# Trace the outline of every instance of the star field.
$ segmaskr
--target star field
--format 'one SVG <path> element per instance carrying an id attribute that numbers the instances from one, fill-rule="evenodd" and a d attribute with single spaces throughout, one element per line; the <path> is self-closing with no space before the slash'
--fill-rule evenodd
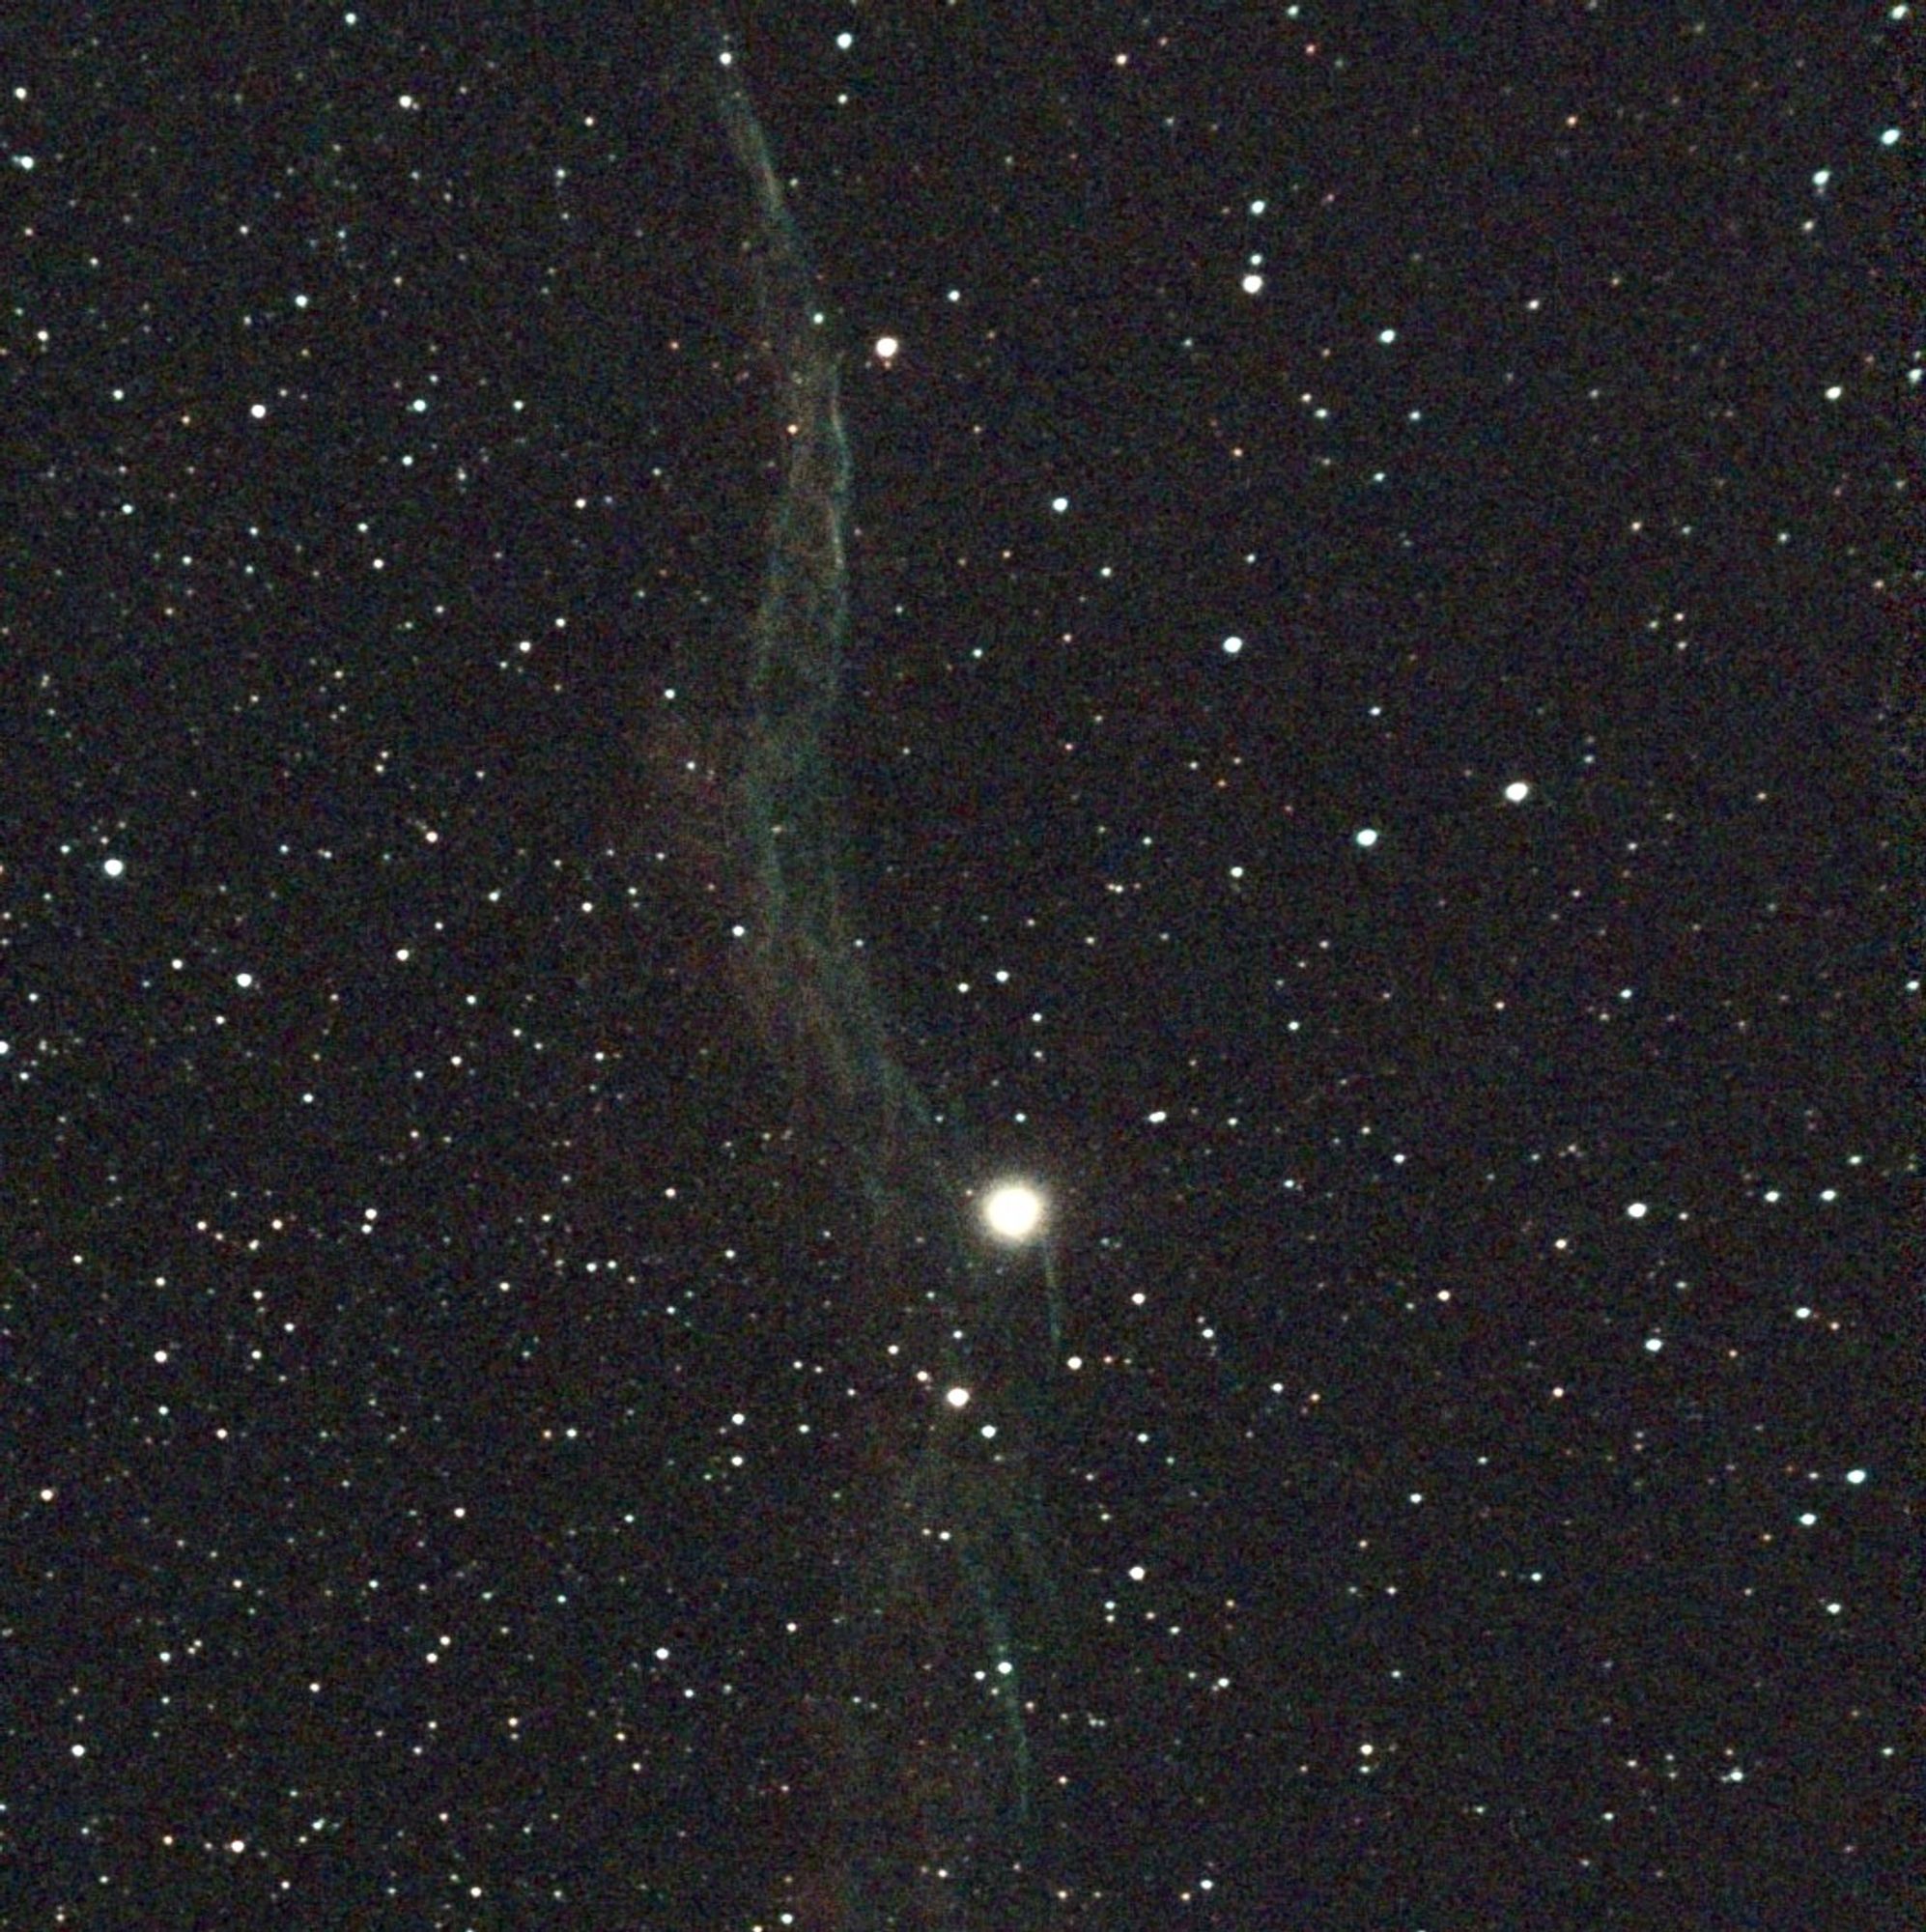
<path id="1" fill-rule="evenodd" d="M 746 80 L 842 346 L 851 638 L 827 746 L 846 924 L 1012 1338 L 969 1391 L 969 1428 L 1022 1440 L 1028 1513 L 1005 1523 L 1047 1631 L 1004 1643 L 997 1587 L 954 1663 L 966 1693 L 1019 1682 L 1041 1925 L 1248 1929 L 1898 1925 L 1916 1888 L 1919 878 L 1918 114 L 1912 9 L 1816 6 L 1765 31 L 1711 12 L 798 6 L 736 19 Z M 945 1373 L 889 1301 L 837 1084 L 796 1074 L 825 962 L 758 975 L 740 815 L 745 659 L 789 435 L 742 176 L 680 18 L 350 6 L 131 23 L 64 13 L 0 58 L 0 364 L 12 457 L 0 585 L 0 1925 L 827 1928 L 859 1922 L 824 1854 L 846 1756 L 830 1682 L 897 1550 L 863 1505 Z M 994 1846 L 954 1739 L 932 1738 L 923 1803 Z M 858 1692 L 888 1711 L 921 1679 L 880 1640 Z M 999 1180 L 1035 1187 L 1039 1230 L 977 1220 Z"/>

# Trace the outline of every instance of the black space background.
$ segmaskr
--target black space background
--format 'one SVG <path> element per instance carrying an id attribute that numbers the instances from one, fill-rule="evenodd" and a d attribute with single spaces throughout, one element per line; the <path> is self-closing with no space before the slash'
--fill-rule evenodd
<path id="1" fill-rule="evenodd" d="M 1917 1606 L 1910 1462 L 1918 1394 L 1915 771 L 1920 103 L 1913 24 L 1884 10 L 1414 6 L 798 5 L 745 21 L 751 86 L 848 338 L 856 637 L 840 738 L 859 897 L 908 1062 L 983 1164 L 1016 1161 L 1053 1187 L 1077 1368 L 1055 1373 L 1042 1457 L 1062 1623 L 1034 1735 L 1066 1927 L 1892 1926 L 1918 1922 Z M 796 1720 L 838 1526 L 814 1444 L 861 1428 L 838 1402 L 835 1296 L 863 1231 L 835 1146 L 801 1135 L 726 968 L 727 822 L 689 761 L 726 757 L 774 478 L 770 388 L 738 254 L 746 205 L 685 28 L 667 9 L 45 9 L 7 29 L 0 73 L 0 1925 L 773 1927 L 812 1826 Z"/>

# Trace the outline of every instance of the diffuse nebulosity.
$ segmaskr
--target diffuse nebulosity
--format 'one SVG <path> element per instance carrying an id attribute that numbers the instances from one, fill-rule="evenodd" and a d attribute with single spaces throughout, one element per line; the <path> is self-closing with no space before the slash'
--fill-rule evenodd
<path id="1" fill-rule="evenodd" d="M 761 343 L 779 391 L 781 464 L 761 594 L 750 618 L 729 828 L 745 888 L 738 965 L 761 1032 L 789 1078 L 806 1092 L 860 1194 L 866 1236 L 860 1278 L 846 1286 L 845 1346 L 862 1488 L 836 1499 L 853 1542 L 841 1566 L 850 1580 L 836 1612 L 836 1647 L 810 1720 L 826 1754 L 830 1810 L 808 1893 L 825 1922 L 849 1926 L 1020 1926 L 1044 1920 L 1049 1893 L 1037 1874 L 1031 1719 L 1050 1586 L 1021 1409 L 1060 1335 L 1053 1269 L 1046 1337 L 1037 1293 L 983 1249 L 946 1131 L 894 1047 L 894 1031 L 852 929 L 842 802 L 830 747 L 848 625 L 846 530 L 852 469 L 840 410 L 836 337 L 728 35 L 711 20 L 708 47 L 722 126 L 751 194 L 748 241 Z"/>

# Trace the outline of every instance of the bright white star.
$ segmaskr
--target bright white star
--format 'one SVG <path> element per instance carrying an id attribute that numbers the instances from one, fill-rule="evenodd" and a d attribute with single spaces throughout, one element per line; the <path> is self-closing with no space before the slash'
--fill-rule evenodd
<path id="1" fill-rule="evenodd" d="M 1028 1182 L 1014 1179 L 996 1182 L 984 1193 L 981 1209 L 984 1226 L 997 1238 L 1014 1244 L 1025 1243 L 1034 1238 L 1041 1230 L 1047 1214 L 1047 1204 L 1040 1191 Z"/>

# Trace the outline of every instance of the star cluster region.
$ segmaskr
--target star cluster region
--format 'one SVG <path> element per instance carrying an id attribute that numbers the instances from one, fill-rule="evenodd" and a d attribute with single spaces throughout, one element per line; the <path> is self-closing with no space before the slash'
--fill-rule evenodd
<path id="1" fill-rule="evenodd" d="M 1900 434 L 1921 383 L 1902 207 L 1919 168 L 1910 8 L 1810 7 L 1768 36 L 1707 15 L 1322 8 L 842 10 L 757 9 L 741 34 L 757 103 L 847 344 L 853 639 L 836 736 L 857 918 L 902 1051 L 981 1179 L 1022 1174 L 1043 1191 L 1065 1359 L 1040 1364 L 1036 1454 L 1059 1644 L 1029 1709 L 1042 1850 L 1065 1926 L 1873 1925 L 1903 1888 L 1916 1751 L 1904 1612 L 1916 1533 L 1900 1458 L 1918 1357 L 1898 1226 L 1916 1190 L 1913 742 L 1918 545 Z M 738 999 L 729 763 L 780 432 L 742 260 L 743 197 L 689 45 L 628 15 L 359 8 L 47 27 L 0 65 L 10 501 L 1 586 L 0 1108 L 6 1580 L 0 1596 L 0 1918 L 11 1924 L 810 1925 L 799 1873 L 824 1801 L 803 1710 L 854 1535 L 839 1481 L 864 1453 L 845 1324 L 864 1232 L 821 1098 L 785 1087 Z"/>

